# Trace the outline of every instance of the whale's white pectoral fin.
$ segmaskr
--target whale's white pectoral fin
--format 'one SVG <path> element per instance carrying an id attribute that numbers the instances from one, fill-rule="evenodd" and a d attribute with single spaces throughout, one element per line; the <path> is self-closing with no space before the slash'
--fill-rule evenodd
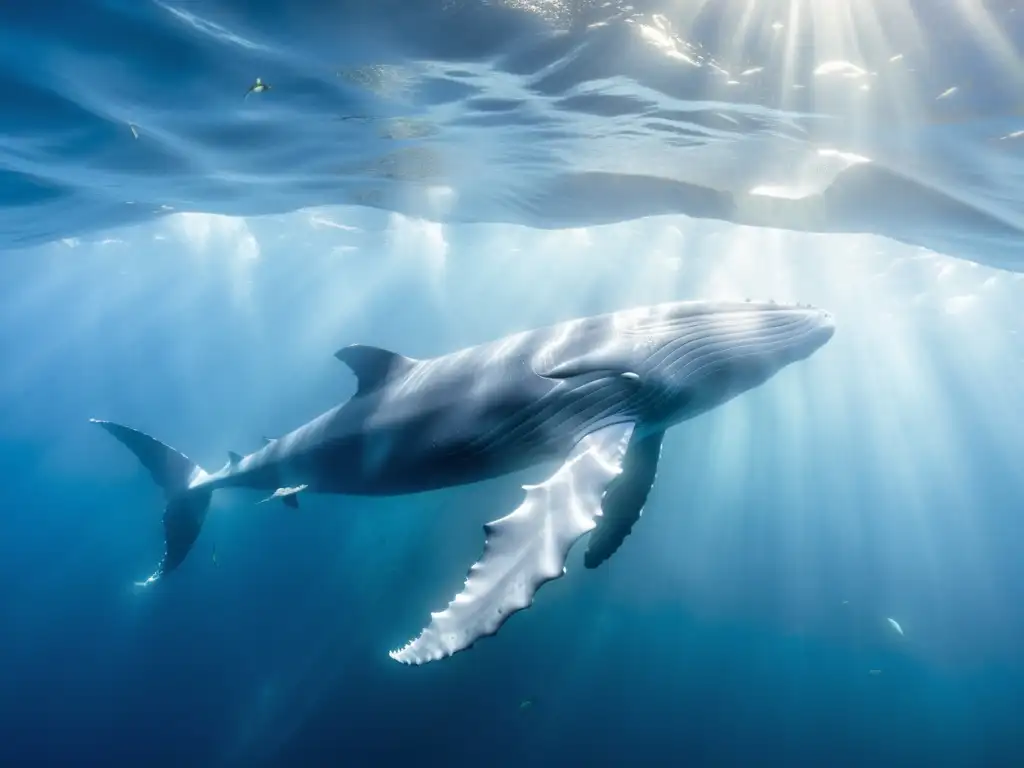
<path id="1" fill-rule="evenodd" d="M 483 556 L 470 570 L 465 586 L 444 611 L 432 614 L 432 620 L 416 639 L 389 655 L 395 660 L 408 664 L 419 664 L 440 659 L 470 647 L 477 639 L 494 634 L 513 613 L 529 607 L 537 590 L 545 583 L 563 575 L 568 551 L 580 537 L 595 527 L 605 490 L 620 472 L 634 427 L 631 422 L 604 428 L 584 437 L 576 446 L 561 467 L 547 480 L 539 485 L 525 486 L 526 498 L 514 512 L 485 526 L 486 540 Z"/>

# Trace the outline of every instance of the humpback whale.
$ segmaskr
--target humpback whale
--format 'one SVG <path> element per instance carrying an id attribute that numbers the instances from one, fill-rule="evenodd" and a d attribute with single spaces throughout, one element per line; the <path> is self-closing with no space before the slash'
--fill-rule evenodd
<path id="1" fill-rule="evenodd" d="M 518 509 L 485 525 L 485 551 L 469 572 L 463 590 L 411 642 L 389 655 L 401 663 L 418 664 L 447 657 L 498 631 L 511 614 L 529 607 L 541 585 L 564 574 L 569 549 L 590 531 L 583 565 L 594 569 L 618 550 L 639 518 L 655 478 L 665 429 L 709 410 L 761 384 L 788 365 L 808 357 L 833 337 L 835 322 L 829 312 L 809 306 L 746 302 L 671 302 L 563 322 L 430 359 L 415 359 L 373 346 L 349 345 L 334 355 L 354 372 L 358 384 L 353 397 L 247 456 L 231 453 L 222 469 L 209 474 L 184 455 L 140 431 L 108 421 L 93 420 L 130 449 L 165 492 L 165 552 L 155 572 L 143 584 L 151 584 L 181 566 L 202 528 L 213 490 L 247 487 L 296 509 L 305 494 L 400 495 L 471 483 L 551 462 L 554 471 L 543 483 L 524 486 L 525 497 Z"/>

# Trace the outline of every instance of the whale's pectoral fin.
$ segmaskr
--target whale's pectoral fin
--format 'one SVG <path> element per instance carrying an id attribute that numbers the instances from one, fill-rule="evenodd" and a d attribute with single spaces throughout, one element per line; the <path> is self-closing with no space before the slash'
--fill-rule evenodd
<path id="1" fill-rule="evenodd" d="M 663 431 L 632 439 L 623 461 L 623 471 L 611 482 L 602 502 L 602 514 L 589 538 L 584 560 L 585 568 L 595 568 L 615 553 L 640 517 L 656 475 L 664 435 Z"/>
<path id="2" fill-rule="evenodd" d="M 470 647 L 479 638 L 495 634 L 511 614 L 531 606 L 535 592 L 545 583 L 563 575 L 568 552 L 577 539 L 595 527 L 595 520 L 601 512 L 601 501 L 609 485 L 619 473 L 634 427 L 631 422 L 604 428 L 588 435 L 579 442 L 556 473 L 539 485 L 525 486 L 526 498 L 514 512 L 485 526 L 486 541 L 483 556 L 470 570 L 465 586 L 444 611 L 432 614 L 431 622 L 414 641 L 390 654 L 395 660 L 409 664 L 419 664 L 443 658 Z"/>

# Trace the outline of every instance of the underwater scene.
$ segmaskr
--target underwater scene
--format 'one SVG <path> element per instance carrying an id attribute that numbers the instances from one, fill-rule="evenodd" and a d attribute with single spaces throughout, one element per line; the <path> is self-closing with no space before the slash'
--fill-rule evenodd
<path id="1" fill-rule="evenodd" d="M 1009 0 L 12 0 L 0 5 L 0 471 L 0 766 L 266 767 L 293 766 L 1024 766 L 1024 470 L 1024 12 Z"/>

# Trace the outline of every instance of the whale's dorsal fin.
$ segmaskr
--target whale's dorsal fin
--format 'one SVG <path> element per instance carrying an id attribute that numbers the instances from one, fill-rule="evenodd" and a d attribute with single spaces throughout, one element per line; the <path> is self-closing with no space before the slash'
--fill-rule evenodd
<path id="1" fill-rule="evenodd" d="M 389 350 L 372 346 L 355 344 L 343 348 L 335 353 L 335 357 L 348 365 L 357 378 L 357 396 L 371 392 L 392 378 L 406 373 L 417 361 Z"/>
<path id="2" fill-rule="evenodd" d="M 239 454 L 235 452 L 228 451 L 228 461 L 231 466 L 233 466 L 237 464 L 241 461 L 243 457 Z"/>

